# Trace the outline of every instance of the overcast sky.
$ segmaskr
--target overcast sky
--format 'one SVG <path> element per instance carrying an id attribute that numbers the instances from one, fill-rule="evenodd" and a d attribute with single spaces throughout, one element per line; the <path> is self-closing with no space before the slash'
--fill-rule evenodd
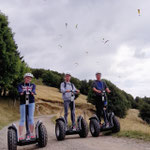
<path id="1" fill-rule="evenodd" d="M 0 10 L 8 16 L 9 24 L 15 34 L 14 38 L 18 46 L 18 49 L 24 57 L 24 59 L 30 67 L 37 68 L 42 68 L 54 70 L 60 72 L 69 72 L 74 76 L 80 79 L 94 79 L 97 71 L 102 72 L 102 77 L 109 80 L 118 86 L 118 87 L 135 96 L 150 96 L 150 1 L 146 0 L 0 0 Z M 140 15 L 139 17 L 138 10 L 140 8 Z"/>

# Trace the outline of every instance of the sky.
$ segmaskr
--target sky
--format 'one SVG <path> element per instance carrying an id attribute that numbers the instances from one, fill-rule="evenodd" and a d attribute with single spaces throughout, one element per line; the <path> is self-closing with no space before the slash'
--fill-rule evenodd
<path id="1" fill-rule="evenodd" d="M 139 96 L 143 97 L 144 96 L 150 97 L 150 67 L 150 18 L 150 1 L 146 0 L 68 0 L 0 0 L 0 8 L 1 12 L 8 16 L 9 25 L 14 33 L 15 33 L 14 38 L 18 46 L 18 49 L 28 65 L 33 68 L 43 68 L 57 71 L 61 73 L 70 72 L 73 76 L 83 80 L 95 79 L 95 72 L 102 72 L 102 78 L 109 80 L 123 90 L 133 95 L 134 97 Z M 140 14 L 138 13 L 138 9 L 140 9 Z"/>

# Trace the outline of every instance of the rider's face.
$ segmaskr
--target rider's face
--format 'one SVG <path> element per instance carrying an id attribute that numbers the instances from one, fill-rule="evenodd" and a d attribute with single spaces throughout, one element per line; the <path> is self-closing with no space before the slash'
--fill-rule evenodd
<path id="1" fill-rule="evenodd" d="M 30 83 L 32 79 L 32 78 L 27 76 L 27 77 L 24 78 L 25 83 Z"/>
<path id="2" fill-rule="evenodd" d="M 70 82 L 71 76 L 70 75 L 66 75 L 65 77 L 65 81 L 68 82 Z"/>
<path id="3" fill-rule="evenodd" d="M 101 74 L 97 74 L 96 76 L 97 80 L 101 80 Z"/>

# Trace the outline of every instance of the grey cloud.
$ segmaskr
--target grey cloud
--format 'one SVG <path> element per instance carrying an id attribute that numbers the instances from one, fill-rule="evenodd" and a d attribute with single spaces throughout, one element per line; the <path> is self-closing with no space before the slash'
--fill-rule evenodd
<path id="1" fill-rule="evenodd" d="M 69 71 L 75 76 L 81 79 L 95 79 L 95 71 L 100 71 L 103 73 L 103 77 L 109 79 L 120 87 L 135 95 L 140 95 L 144 94 L 147 95 L 147 92 L 140 91 L 140 87 L 135 88 L 135 90 L 131 89 L 136 85 L 135 78 L 141 81 L 140 77 L 136 75 L 135 71 L 139 71 L 140 75 L 150 74 L 150 72 L 143 66 L 148 65 L 148 61 L 150 54 L 148 51 L 143 51 L 143 49 L 147 49 L 150 47 L 149 40 L 149 28 L 150 24 L 149 17 L 150 11 L 149 6 L 149 2 L 145 0 L 132 0 L 134 1 L 126 0 L 127 1 L 121 0 L 109 0 L 105 1 L 101 0 L 58 0 L 60 1 L 52 0 L 7 0 L 0 0 L 1 6 L 1 11 L 8 15 L 11 28 L 15 33 L 15 40 L 19 47 L 19 50 L 24 57 L 26 62 L 32 67 L 51 69 L 63 72 Z M 130 59 L 126 59 L 120 60 L 118 53 L 122 45 L 125 45 L 131 49 L 133 48 L 134 52 Z M 139 18 L 137 11 L 139 7 L 141 10 L 141 15 Z M 110 41 L 104 45 L 103 38 Z M 77 23 L 78 25 L 78 29 L 74 28 Z M 66 29 L 65 25 L 66 21 L 68 25 Z M 62 45 L 62 49 L 57 45 Z M 121 67 L 121 72 L 117 70 Z M 145 84 L 145 89 L 147 88 L 147 84 Z M 76 61 L 79 65 L 75 65 Z M 129 86 L 126 82 L 130 82 Z M 142 83 L 146 83 L 143 80 Z"/>

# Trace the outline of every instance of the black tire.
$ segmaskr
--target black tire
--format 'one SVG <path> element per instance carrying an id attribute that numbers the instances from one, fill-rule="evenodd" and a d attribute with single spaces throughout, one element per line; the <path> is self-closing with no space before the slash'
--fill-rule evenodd
<path id="1" fill-rule="evenodd" d="M 62 121 L 60 120 L 56 122 L 55 129 L 55 134 L 58 141 L 64 140 L 65 138 L 65 133 L 66 135 L 65 128 L 65 123 Z"/>
<path id="2" fill-rule="evenodd" d="M 8 150 L 17 150 L 17 138 L 16 131 L 13 129 L 9 129 L 7 134 L 8 146 Z"/>
<path id="3" fill-rule="evenodd" d="M 46 127 L 42 124 L 41 123 L 38 129 L 39 134 L 38 143 L 39 147 L 45 147 L 47 144 L 48 139 Z"/>
<path id="4" fill-rule="evenodd" d="M 120 131 L 120 123 L 116 117 L 114 115 L 113 120 L 114 126 L 112 130 L 113 133 L 116 133 Z"/>
<path id="5" fill-rule="evenodd" d="M 98 137 L 100 132 L 100 126 L 99 122 L 95 119 L 91 119 L 90 122 L 90 131 L 93 137 Z"/>
<path id="6" fill-rule="evenodd" d="M 88 133 L 88 126 L 87 122 L 83 119 L 81 119 L 81 129 L 80 134 L 79 132 L 80 137 L 84 138 L 87 137 Z"/>

